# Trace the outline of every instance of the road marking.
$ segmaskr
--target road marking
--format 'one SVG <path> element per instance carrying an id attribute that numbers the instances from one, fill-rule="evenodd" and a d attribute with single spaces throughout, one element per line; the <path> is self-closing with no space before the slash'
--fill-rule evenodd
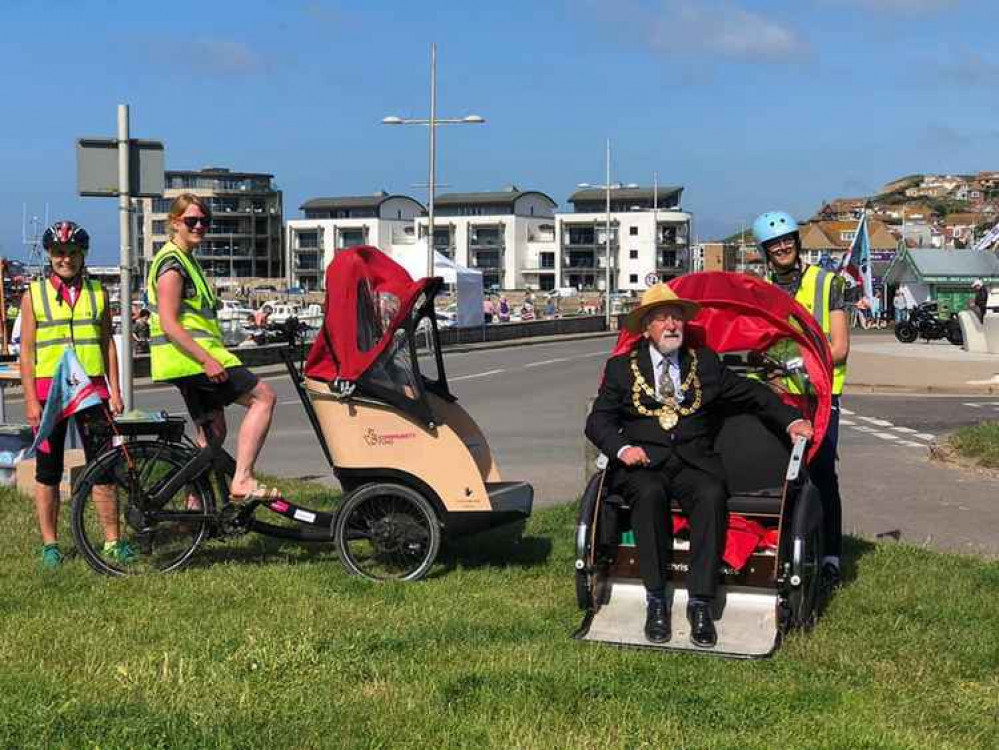
<path id="1" fill-rule="evenodd" d="M 840 408 L 841 414 L 849 415 L 853 415 L 855 413 L 854 412 L 845 408 Z"/>
<path id="2" fill-rule="evenodd" d="M 986 405 L 981 403 L 964 402 L 963 405 L 973 408 L 979 408 Z"/>
<path id="3" fill-rule="evenodd" d="M 858 416 L 858 419 L 860 419 L 881 427 L 891 427 L 892 423 L 891 422 L 875 418 L 863 416 Z"/>
<path id="4" fill-rule="evenodd" d="M 926 433 L 915 433 L 914 437 L 918 438 L 922 440 L 931 441 L 935 439 L 934 435 Z"/>
<path id="5" fill-rule="evenodd" d="M 926 448 L 925 444 L 912 441 L 905 440 L 901 440 L 897 444 L 911 447 L 915 447 Z"/>
<path id="6" fill-rule="evenodd" d="M 862 425 L 858 425 L 853 427 L 854 430 L 866 433 L 874 433 L 878 431 L 875 428 L 867 426 Z"/>
<path id="7" fill-rule="evenodd" d="M 900 426 L 896 426 L 892 428 L 898 432 L 909 434 L 916 434 L 918 431 L 914 429 Z"/>
<path id="8" fill-rule="evenodd" d="M 878 432 L 874 432 L 873 435 L 881 439 L 894 441 L 899 440 L 898 436 L 890 433 Z"/>
<path id="9" fill-rule="evenodd" d="M 842 419 L 840 421 L 840 425 L 851 426 L 857 425 L 856 424 L 856 422 L 850 420 Z"/>
<path id="10" fill-rule="evenodd" d="M 528 368 L 569 361 L 570 358 L 553 358 L 555 359 L 544 360 L 525 364 L 524 369 Z"/>
<path id="11" fill-rule="evenodd" d="M 485 372 L 456 377 L 447 379 L 451 382 L 454 382 L 471 379 L 486 377 L 504 372 L 505 372 L 505 369 L 494 369 L 496 370 L 485 371 Z"/>

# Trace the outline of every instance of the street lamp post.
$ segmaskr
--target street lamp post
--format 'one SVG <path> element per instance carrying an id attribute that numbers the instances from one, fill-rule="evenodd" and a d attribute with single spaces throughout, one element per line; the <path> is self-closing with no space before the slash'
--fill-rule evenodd
<path id="1" fill-rule="evenodd" d="M 606 143 L 606 180 L 604 184 L 578 183 L 579 188 L 602 189 L 606 192 L 605 239 L 605 318 L 607 329 L 610 330 L 612 317 L 611 309 L 611 191 L 614 189 L 639 187 L 635 184 L 624 185 L 611 182 L 611 143 L 609 138 Z"/>
<path id="2" fill-rule="evenodd" d="M 428 195 L 428 238 L 427 277 L 434 277 L 434 227 L 436 172 L 436 130 L 438 126 L 450 124 L 484 124 L 486 119 L 477 115 L 470 115 L 460 118 L 438 118 L 436 111 L 436 43 L 431 43 L 431 67 L 430 114 L 429 118 L 404 118 L 396 116 L 389 116 L 382 119 L 382 124 L 391 125 L 427 125 L 429 132 L 429 172 Z"/>

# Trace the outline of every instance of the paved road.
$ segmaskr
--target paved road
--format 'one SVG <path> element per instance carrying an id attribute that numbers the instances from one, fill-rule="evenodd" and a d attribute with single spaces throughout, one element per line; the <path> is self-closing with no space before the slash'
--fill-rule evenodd
<path id="1" fill-rule="evenodd" d="M 944 467 L 928 461 L 928 444 L 944 431 L 985 418 L 999 418 L 999 398 L 859 395 L 845 397 L 841 443 L 842 476 L 846 529 L 869 536 L 897 529 L 908 540 L 956 550 L 999 555 L 999 510 L 991 477 Z M 479 422 L 490 441 L 504 477 L 529 481 L 535 486 L 539 505 L 561 502 L 576 498 L 583 484 L 581 431 L 588 399 L 595 391 L 602 363 L 611 346 L 611 339 L 592 340 L 447 354 L 448 377 L 454 392 Z M 332 479 L 287 375 L 269 376 L 279 396 L 275 422 L 260 464 L 263 470 L 277 475 Z M 138 407 L 183 412 L 183 403 L 170 387 L 137 391 Z M 17 418 L 23 409 L 18 399 L 10 402 L 11 418 Z"/>

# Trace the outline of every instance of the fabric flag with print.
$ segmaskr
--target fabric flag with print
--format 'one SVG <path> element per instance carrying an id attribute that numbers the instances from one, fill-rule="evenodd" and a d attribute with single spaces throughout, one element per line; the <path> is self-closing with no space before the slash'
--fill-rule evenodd
<path id="1" fill-rule="evenodd" d="M 22 458 L 30 458 L 40 450 L 45 453 L 50 452 L 47 440 L 58 423 L 87 408 L 101 405 L 102 401 L 96 388 L 84 369 L 71 346 L 64 351 L 52 380 L 51 388 L 43 412 L 39 428 L 32 444 L 23 454 Z"/>
<path id="2" fill-rule="evenodd" d="M 851 286 L 862 285 L 864 296 L 873 302 L 874 298 L 870 243 L 866 211 L 861 216 L 849 253 L 845 255 L 837 269 L 838 273 L 844 277 Z"/>

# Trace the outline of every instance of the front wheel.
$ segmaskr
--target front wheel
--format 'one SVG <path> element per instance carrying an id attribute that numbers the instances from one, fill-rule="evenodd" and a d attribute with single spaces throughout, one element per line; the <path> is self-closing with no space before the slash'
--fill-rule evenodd
<path id="1" fill-rule="evenodd" d="M 894 333 L 896 338 L 903 343 L 912 343 L 917 339 L 918 333 L 915 326 L 907 320 L 896 324 Z"/>
<path id="2" fill-rule="evenodd" d="M 435 561 L 441 542 L 441 526 L 433 506 L 419 493 L 400 484 L 368 484 L 351 493 L 337 513 L 334 525 L 334 542 L 341 561 L 350 573 L 372 580 L 392 580 L 415 581 L 426 576 Z"/>
<path id="3" fill-rule="evenodd" d="M 72 530 L 77 547 L 89 565 L 99 573 L 118 576 L 175 570 L 185 565 L 208 534 L 209 520 L 214 509 L 214 496 L 207 481 L 200 479 L 182 487 L 164 502 L 152 505 L 150 497 L 181 469 L 190 457 L 190 451 L 179 445 L 149 441 L 117 446 L 106 452 L 90 465 L 74 486 L 72 501 Z"/>

